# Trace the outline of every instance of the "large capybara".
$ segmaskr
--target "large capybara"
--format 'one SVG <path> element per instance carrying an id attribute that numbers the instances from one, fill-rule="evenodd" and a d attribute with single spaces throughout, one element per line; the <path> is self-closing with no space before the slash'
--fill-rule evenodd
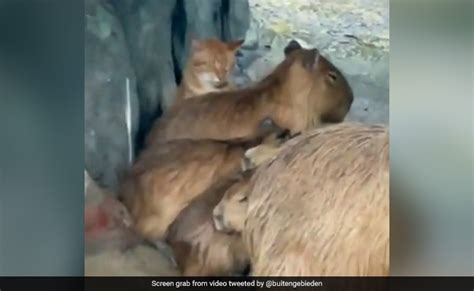
<path id="1" fill-rule="evenodd" d="M 258 124 L 257 135 L 253 140 L 236 139 L 223 142 L 210 140 L 177 140 L 159 143 L 144 150 L 140 155 L 121 186 L 120 197 L 129 210 L 133 219 L 136 230 L 143 236 L 150 240 L 163 239 L 167 229 L 182 209 L 195 197 L 206 190 L 214 183 L 222 178 L 237 174 L 241 170 L 243 157 L 245 150 L 262 142 L 269 142 L 275 138 L 284 137 L 287 131 L 277 126 L 271 119 L 265 118 Z"/>
<path id="2" fill-rule="evenodd" d="M 251 259 L 253 275 L 258 276 L 386 276 L 389 271 L 389 155 L 388 130 L 385 126 L 342 123 L 310 131 L 287 142 L 275 158 L 257 168 L 248 189 L 239 193 L 228 193 L 214 209 L 214 219 L 216 228 L 221 231 L 241 231 Z"/>
<path id="3" fill-rule="evenodd" d="M 252 174 L 252 171 L 247 171 L 231 177 L 225 178 L 217 182 L 202 194 L 192 200 L 187 207 L 183 209 L 169 228 L 166 237 L 166 242 L 170 245 L 174 252 L 177 264 L 184 276 L 230 276 L 242 273 L 249 264 L 249 258 L 239 233 L 231 233 L 217 232 L 213 223 L 213 210 L 222 198 L 225 193 L 238 192 L 242 191 L 243 187 L 247 187 L 248 181 Z"/>
<path id="4" fill-rule="evenodd" d="M 254 136 L 257 125 L 262 119 L 268 117 L 281 127 L 289 130 L 293 134 L 323 123 L 334 123 L 341 122 L 349 111 L 353 100 L 353 92 L 348 82 L 341 72 L 315 49 L 304 49 L 295 41 L 291 41 L 285 49 L 285 58 L 270 75 L 249 88 L 220 92 L 213 92 L 200 97 L 189 99 L 184 105 L 172 109 L 165 113 L 154 125 L 146 141 L 147 145 L 166 140 L 185 139 L 203 139 L 226 140 L 238 138 L 248 138 Z"/>

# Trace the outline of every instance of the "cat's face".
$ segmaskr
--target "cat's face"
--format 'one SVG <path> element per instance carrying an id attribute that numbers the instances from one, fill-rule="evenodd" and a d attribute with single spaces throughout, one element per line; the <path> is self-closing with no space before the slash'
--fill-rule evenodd
<path id="1" fill-rule="evenodd" d="M 235 64 L 236 56 L 235 56 L 237 49 L 241 46 L 244 41 L 242 40 L 227 42 L 223 42 L 216 39 L 207 39 L 205 40 L 192 40 L 192 47 L 191 58 L 193 69 L 201 84 L 211 89 L 221 89 L 226 87 L 229 85 L 230 77 Z"/>

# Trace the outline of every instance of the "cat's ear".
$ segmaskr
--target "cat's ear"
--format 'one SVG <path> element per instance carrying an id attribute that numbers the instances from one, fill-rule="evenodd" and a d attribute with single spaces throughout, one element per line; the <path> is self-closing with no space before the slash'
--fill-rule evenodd
<path id="1" fill-rule="evenodd" d="M 235 51 L 240 48 L 240 46 L 244 43 L 245 39 L 241 39 L 237 40 L 228 42 L 228 44 L 227 44 L 229 49 Z"/>
<path id="2" fill-rule="evenodd" d="M 191 45 L 192 51 L 197 52 L 195 51 L 199 51 L 203 49 L 203 42 L 195 38 L 192 38 L 191 41 Z"/>

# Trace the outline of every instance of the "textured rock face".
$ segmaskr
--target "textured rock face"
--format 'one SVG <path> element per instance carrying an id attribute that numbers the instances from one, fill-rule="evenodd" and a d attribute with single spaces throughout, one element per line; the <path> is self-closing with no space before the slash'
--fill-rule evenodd
<path id="1" fill-rule="evenodd" d="M 206 1 L 192 0 L 139 0 L 131 1 L 113 0 L 112 2 L 119 12 L 119 17 L 122 21 L 137 79 L 137 90 L 140 101 L 140 127 L 138 139 L 139 147 L 150 127 L 153 120 L 172 105 L 177 86 L 181 79 L 181 73 L 184 67 L 192 38 L 206 38 L 213 37 L 225 40 L 244 37 L 249 21 L 249 8 L 247 0 L 210 0 Z"/>
<path id="2" fill-rule="evenodd" d="M 121 173 L 129 167 L 129 152 L 128 135 L 126 121 L 127 92 L 126 84 L 128 78 L 130 89 L 129 96 L 131 111 L 132 137 L 137 132 L 138 103 L 136 91 L 132 89 L 136 87 L 135 75 L 130 62 L 128 49 L 126 45 L 123 31 L 119 21 L 115 14 L 114 8 L 105 1 L 97 1 L 87 0 L 86 5 L 85 52 L 85 165 L 92 178 L 102 185 L 112 189 L 116 186 Z"/>
<path id="3" fill-rule="evenodd" d="M 129 165 L 129 149 L 126 116 L 127 93 L 125 81 L 128 77 L 130 93 L 132 155 L 140 149 L 142 142 L 153 122 L 173 101 L 177 85 L 180 81 L 191 38 L 215 37 L 225 40 L 243 38 L 249 25 L 249 5 L 247 0 L 90 0 L 86 0 L 86 7 L 85 104 L 85 160 L 86 168 L 92 177 L 99 185 L 115 190 L 120 177 Z"/>
<path id="4" fill-rule="evenodd" d="M 172 54 L 172 47 L 171 43 L 172 35 L 172 15 L 176 2 L 175 0 L 147 1 L 119 1 L 112 1 L 119 12 L 119 17 L 123 25 L 132 63 L 137 79 L 137 84 L 136 88 L 140 104 L 139 133 L 138 139 L 141 140 L 146 133 L 149 126 L 156 117 L 160 115 L 162 108 L 167 108 L 173 99 L 176 88 L 176 82 Z"/>
<path id="5" fill-rule="evenodd" d="M 244 50 L 241 59 L 244 68 L 243 72 L 247 75 L 249 80 L 256 80 L 267 74 L 283 58 L 282 49 L 290 39 L 296 39 L 304 46 L 317 48 L 337 66 L 344 72 L 354 91 L 355 99 L 347 120 L 374 123 L 380 123 L 389 124 L 389 91 L 388 87 L 389 73 L 389 0 L 249 0 L 251 11 L 251 23 L 246 38 L 247 45 L 257 48 L 250 50 Z"/>

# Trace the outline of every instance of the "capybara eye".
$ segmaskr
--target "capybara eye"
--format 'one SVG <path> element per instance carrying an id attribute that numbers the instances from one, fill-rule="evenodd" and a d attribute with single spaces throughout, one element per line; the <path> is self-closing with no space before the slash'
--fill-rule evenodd
<path id="1" fill-rule="evenodd" d="M 245 196 L 241 197 L 238 199 L 238 202 L 246 202 L 247 201 L 247 197 Z"/>
<path id="2" fill-rule="evenodd" d="M 328 72 L 328 76 L 332 82 L 336 82 L 338 78 L 337 73 L 333 71 L 329 71 L 331 72 Z"/>

